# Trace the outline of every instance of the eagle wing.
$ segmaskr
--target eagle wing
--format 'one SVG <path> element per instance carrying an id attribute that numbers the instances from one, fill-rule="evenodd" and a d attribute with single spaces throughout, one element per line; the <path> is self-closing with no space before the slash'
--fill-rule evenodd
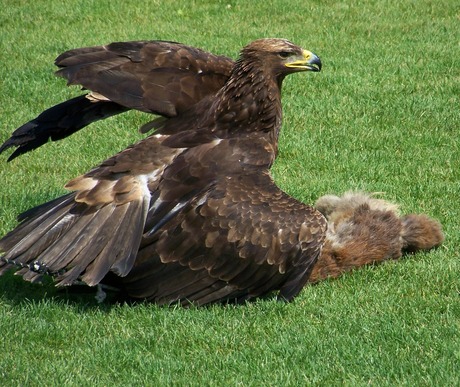
<path id="1" fill-rule="evenodd" d="M 136 298 L 145 298 L 160 304 L 179 301 L 183 304 L 193 303 L 198 305 L 227 300 L 245 301 L 279 289 L 279 298 L 290 300 L 299 293 L 306 281 L 320 253 L 326 227 L 323 217 L 312 208 L 302 204 L 287 195 L 276 186 L 268 174 L 249 174 L 230 176 L 217 182 L 187 203 L 176 217 L 158 231 L 144 239 L 137 259 L 133 268 L 123 281 L 129 295 Z"/>
<path id="2" fill-rule="evenodd" d="M 70 85 L 80 85 L 106 99 L 128 108 L 169 117 L 176 116 L 190 107 L 207 95 L 217 92 L 228 78 L 234 63 L 230 58 L 214 55 L 205 51 L 178 43 L 161 41 L 137 41 L 113 43 L 103 46 L 71 50 L 64 53 L 57 58 L 55 64 L 62 69 L 57 71 L 57 75 L 64 77 Z"/>
<path id="3" fill-rule="evenodd" d="M 183 303 L 193 302 L 200 305 L 229 299 L 246 300 L 278 289 L 283 299 L 290 300 L 302 289 L 318 256 L 325 237 L 326 224 L 323 216 L 312 208 L 288 196 L 275 185 L 267 170 L 274 156 L 267 142 L 252 138 L 215 140 L 189 148 L 165 145 L 168 136 L 154 135 L 109 159 L 88 173 L 69 182 L 66 187 L 75 192 L 23 214 L 23 223 L 0 241 L 4 270 L 15 265 L 23 268 L 18 272 L 29 280 L 38 280 L 44 273 L 57 276 L 58 285 L 69 285 L 80 279 L 90 285 L 99 284 L 110 271 L 122 277 L 128 294 L 133 297 L 147 298 L 158 303 L 169 303 L 179 300 Z"/>
<path id="4" fill-rule="evenodd" d="M 212 95 L 223 86 L 230 74 L 234 61 L 227 57 L 214 55 L 205 51 L 178 43 L 162 41 L 135 41 L 114 43 L 104 46 L 81 48 L 68 51 L 60 55 L 55 62 L 61 69 L 57 71 L 58 75 L 65 78 L 71 85 L 78 84 L 92 93 L 80 96 L 61 103 L 46 110 L 14 131 L 11 136 L 0 148 L 0 153 L 11 147 L 17 147 L 8 160 L 8 162 L 20 155 L 43 145 L 50 139 L 54 141 L 67 137 L 91 123 L 133 109 L 168 117 L 173 117 L 183 112 L 208 95 Z M 154 127 L 155 123 L 150 123 L 142 129 L 146 131 Z"/>

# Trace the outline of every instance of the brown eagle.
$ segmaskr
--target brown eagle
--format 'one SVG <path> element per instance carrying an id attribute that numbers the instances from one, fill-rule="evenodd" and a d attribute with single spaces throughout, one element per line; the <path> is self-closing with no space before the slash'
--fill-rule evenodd
<path id="1" fill-rule="evenodd" d="M 73 106 L 81 107 L 79 125 L 70 125 L 69 132 L 59 132 L 65 125 L 58 126 L 57 137 L 62 137 L 93 120 L 131 108 L 159 113 L 168 118 L 160 123 L 154 134 L 114 156 L 84 175 L 70 181 L 66 187 L 73 192 L 21 214 L 21 225 L 0 240 L 1 271 L 20 267 L 19 272 L 26 280 L 36 281 L 44 274 L 53 274 L 59 286 L 70 285 L 80 280 L 91 286 L 101 283 L 111 272 L 117 275 L 129 296 L 166 304 L 178 301 L 185 305 L 192 303 L 199 305 L 229 300 L 240 302 L 277 291 L 279 299 L 292 300 L 307 282 L 325 239 L 326 221 L 321 213 L 283 193 L 273 182 L 269 170 L 276 156 L 281 119 L 281 84 L 287 74 L 303 71 L 320 71 L 321 63 L 317 56 L 283 39 L 260 39 L 245 46 L 235 64 L 226 59 L 206 60 L 217 57 L 174 43 L 153 43 L 162 50 L 157 56 L 160 69 L 158 78 L 150 72 L 146 60 L 149 56 L 149 43 L 115 44 L 116 54 L 112 53 L 110 47 L 83 49 L 75 56 L 66 53 L 58 60 L 70 82 L 77 82 L 92 90 L 91 98 L 99 101 L 88 105 L 83 97 L 69 101 L 60 117 L 73 117 Z M 16 155 L 39 145 L 55 132 L 48 126 L 44 133 L 29 137 L 13 136 L 14 141 L 3 146 L 19 145 Z M 131 64 L 145 66 L 145 75 L 132 80 L 126 75 Z M 181 59 L 181 65 L 161 71 L 169 56 Z M 153 96 L 144 85 L 155 83 Z M 99 71 L 96 79 L 92 71 Z"/>

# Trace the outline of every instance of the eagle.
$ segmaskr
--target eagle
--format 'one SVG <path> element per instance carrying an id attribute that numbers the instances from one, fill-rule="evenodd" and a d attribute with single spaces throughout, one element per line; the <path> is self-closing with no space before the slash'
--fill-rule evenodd
<path id="1" fill-rule="evenodd" d="M 184 113 L 204 98 L 217 93 L 228 80 L 235 64 L 233 60 L 224 56 L 218 56 L 196 48 L 173 42 L 158 41 L 112 43 L 108 45 L 70 50 L 59 56 L 55 63 L 61 68 L 57 73 L 68 80 L 69 84 L 80 84 L 91 92 L 50 108 L 15 131 L 10 139 L 0 148 L 0 152 L 13 146 L 18 147 L 8 160 L 40 146 L 50 139 L 57 140 L 68 136 L 92 122 L 132 109 L 162 115 L 144 126 L 143 131 L 161 127 L 165 121 Z M 348 192 L 342 196 L 326 195 L 318 199 L 315 206 L 328 220 L 327 232 L 321 253 L 308 278 L 308 283 L 315 283 L 330 277 L 337 277 L 345 272 L 362 266 L 399 258 L 406 254 L 439 246 L 444 239 L 441 225 L 435 220 L 423 214 L 412 214 L 400 216 L 397 205 L 364 193 Z M 19 272 L 27 279 L 35 281 L 46 273 L 58 276 L 67 270 L 48 267 L 41 260 L 13 259 L 11 255 L 2 259 L 3 271 L 13 266 L 22 268 Z M 137 297 L 145 297 L 140 289 L 153 285 L 145 281 L 137 283 Z M 111 281 L 123 286 L 120 277 L 113 275 Z M 130 280 L 131 286 L 138 281 L 134 275 L 123 280 Z M 32 216 L 32 212 L 21 217 L 25 221 Z M 143 250 L 143 259 L 148 260 L 147 252 Z M 110 271 L 101 281 L 110 279 Z M 70 279 L 63 284 L 71 284 L 75 275 Z M 157 286 L 162 282 L 156 276 Z M 59 254 L 56 246 L 53 254 Z M 66 244 L 61 242 L 63 252 Z M 174 266 L 168 265 L 169 270 L 173 270 Z M 181 268 L 184 276 L 189 275 Z M 149 297 L 158 302 L 159 298 Z M 157 162 L 165 162 L 166 158 Z M 159 269 L 155 264 L 152 268 Z M 159 258 L 155 255 L 157 264 Z M 170 302 L 164 299 L 160 302 Z"/>
<path id="2" fill-rule="evenodd" d="M 89 97 L 79 97 L 57 106 L 59 125 L 54 128 L 45 125 L 44 131 L 30 130 L 30 125 L 46 121 L 52 108 L 20 131 L 2 149 L 18 145 L 15 156 L 40 145 L 50 138 L 62 138 L 92 121 L 132 108 L 161 114 L 164 118 L 151 124 L 156 129 L 151 135 L 108 159 L 87 173 L 68 182 L 66 186 L 70 193 L 23 213 L 16 228 L 0 240 L 1 261 L 0 273 L 14 267 L 25 280 L 37 281 L 45 274 L 53 275 L 58 286 L 72 285 L 79 280 L 92 287 L 114 277 L 130 297 L 147 300 L 160 304 L 202 305 L 229 301 L 241 303 L 276 291 L 280 300 L 291 301 L 304 287 L 319 256 L 326 236 L 327 221 L 319 211 L 292 198 L 277 187 L 270 175 L 270 169 L 277 155 L 278 139 L 282 119 L 281 88 L 285 75 L 304 71 L 321 71 L 321 61 L 316 55 L 284 39 L 259 39 L 245 46 L 236 62 L 175 43 L 131 43 L 84 49 L 57 58 L 63 76 L 91 90 Z M 148 61 L 151 45 L 161 51 L 156 57 L 160 71 L 150 71 Z M 129 66 L 144 66 L 145 73 L 129 78 Z M 62 123 L 59 118 L 78 116 L 77 125 Z M 173 56 L 175 65 L 162 67 Z M 143 87 L 153 83 L 155 91 Z"/>

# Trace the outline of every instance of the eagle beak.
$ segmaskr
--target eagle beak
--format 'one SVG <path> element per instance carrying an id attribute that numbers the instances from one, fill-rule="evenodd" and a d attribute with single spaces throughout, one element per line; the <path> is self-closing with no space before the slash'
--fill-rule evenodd
<path id="1" fill-rule="evenodd" d="M 317 72 L 321 71 L 322 66 L 321 61 L 319 57 L 313 53 L 307 50 L 303 50 L 302 54 L 303 54 L 301 59 L 295 60 L 286 64 L 285 66 L 291 68 L 296 69 L 300 71 L 312 71 Z"/>

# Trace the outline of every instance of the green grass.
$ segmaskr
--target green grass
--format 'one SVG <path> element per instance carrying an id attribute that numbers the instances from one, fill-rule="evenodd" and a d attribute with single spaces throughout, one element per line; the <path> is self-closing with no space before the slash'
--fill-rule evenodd
<path id="1" fill-rule="evenodd" d="M 2 385 L 339 385 L 459 385 L 460 350 L 459 247 L 460 187 L 460 79 L 459 74 L 460 8 L 455 0 L 375 1 L 363 2 L 341 1 L 138 1 L 122 2 L 85 0 L 64 2 L 6 0 L 0 15 L 0 91 L 0 141 L 7 139 L 11 131 L 50 106 L 79 93 L 78 88 L 66 88 L 63 80 L 53 77 L 53 58 L 66 49 L 123 40 L 162 39 L 176 40 L 235 57 L 243 45 L 259 37 L 285 37 L 317 53 L 323 61 L 323 73 L 291 75 L 284 84 L 284 124 L 280 144 L 280 156 L 272 173 L 280 186 L 292 195 L 310 204 L 322 194 L 357 189 L 385 192 L 385 198 L 399 202 L 404 212 L 424 212 L 442 221 L 447 240 L 438 251 L 416 255 L 405 260 L 365 269 L 305 289 L 293 303 L 285 305 L 268 300 L 242 306 L 217 306 L 200 309 L 161 308 L 153 305 L 96 304 L 92 294 L 76 295 L 57 291 L 50 282 L 42 286 L 31 285 L 11 275 L 0 278 L 0 380 Z M 6 165 L 6 155 L 0 161 L 0 235 L 13 228 L 16 214 L 64 192 L 63 184 L 141 137 L 136 130 L 148 117 L 133 112 L 96 124 L 59 143 L 53 143 Z"/>

